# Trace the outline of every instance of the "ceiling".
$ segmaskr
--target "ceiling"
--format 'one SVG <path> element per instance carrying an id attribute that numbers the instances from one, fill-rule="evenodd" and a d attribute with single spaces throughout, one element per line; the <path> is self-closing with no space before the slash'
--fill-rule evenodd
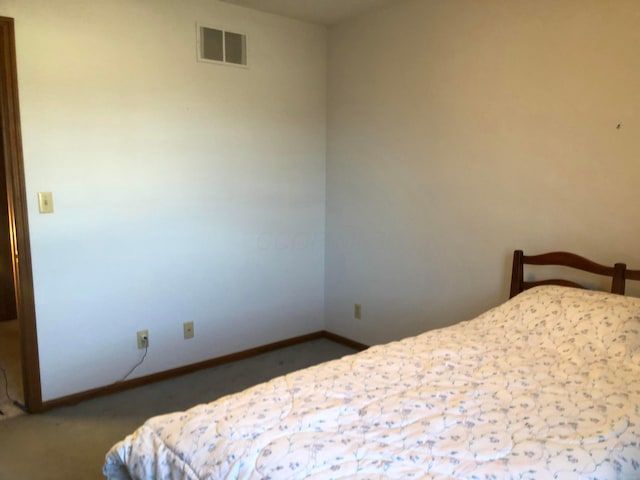
<path id="1" fill-rule="evenodd" d="M 220 0 L 224 2 L 297 19 L 328 26 L 332 26 L 357 16 L 365 12 L 399 0 Z"/>

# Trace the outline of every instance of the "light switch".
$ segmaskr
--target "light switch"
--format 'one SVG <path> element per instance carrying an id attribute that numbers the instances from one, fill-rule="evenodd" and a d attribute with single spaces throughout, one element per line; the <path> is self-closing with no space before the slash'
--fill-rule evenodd
<path id="1" fill-rule="evenodd" d="M 51 192 L 38 192 L 39 212 L 41 213 L 53 213 L 53 201 Z"/>

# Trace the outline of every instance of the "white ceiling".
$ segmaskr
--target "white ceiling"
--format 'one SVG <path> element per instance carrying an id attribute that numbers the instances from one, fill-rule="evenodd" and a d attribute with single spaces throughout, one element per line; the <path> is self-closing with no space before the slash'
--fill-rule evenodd
<path id="1" fill-rule="evenodd" d="M 221 1 L 262 11 L 329 26 L 337 24 L 368 11 L 399 0 L 221 0 Z"/>

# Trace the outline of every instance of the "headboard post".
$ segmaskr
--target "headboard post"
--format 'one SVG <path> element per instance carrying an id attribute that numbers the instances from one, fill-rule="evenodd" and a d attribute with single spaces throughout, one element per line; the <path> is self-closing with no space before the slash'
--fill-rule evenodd
<path id="1" fill-rule="evenodd" d="M 625 291 L 626 264 L 622 263 L 616 263 L 614 266 L 614 271 L 611 289 L 611 292 L 617 294 L 624 295 Z"/>
<path id="2" fill-rule="evenodd" d="M 522 285 L 524 277 L 523 258 L 524 255 L 522 250 L 515 250 L 513 255 L 512 274 L 511 279 L 510 294 L 509 298 L 513 297 L 522 291 Z"/>

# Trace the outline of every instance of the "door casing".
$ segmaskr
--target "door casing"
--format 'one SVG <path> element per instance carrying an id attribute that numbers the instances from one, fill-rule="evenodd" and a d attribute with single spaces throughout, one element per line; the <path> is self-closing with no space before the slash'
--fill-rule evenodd
<path id="1" fill-rule="evenodd" d="M 27 205 L 20 120 L 16 56 L 14 19 L 7 17 L 0 17 L 0 122 L 2 137 L 2 146 L 6 176 L 9 225 L 13 258 L 13 267 L 17 305 L 17 316 L 20 328 L 24 398 L 24 402 L 28 411 L 37 412 L 42 410 L 42 400 L 38 348 L 30 242 L 29 238 Z"/>

